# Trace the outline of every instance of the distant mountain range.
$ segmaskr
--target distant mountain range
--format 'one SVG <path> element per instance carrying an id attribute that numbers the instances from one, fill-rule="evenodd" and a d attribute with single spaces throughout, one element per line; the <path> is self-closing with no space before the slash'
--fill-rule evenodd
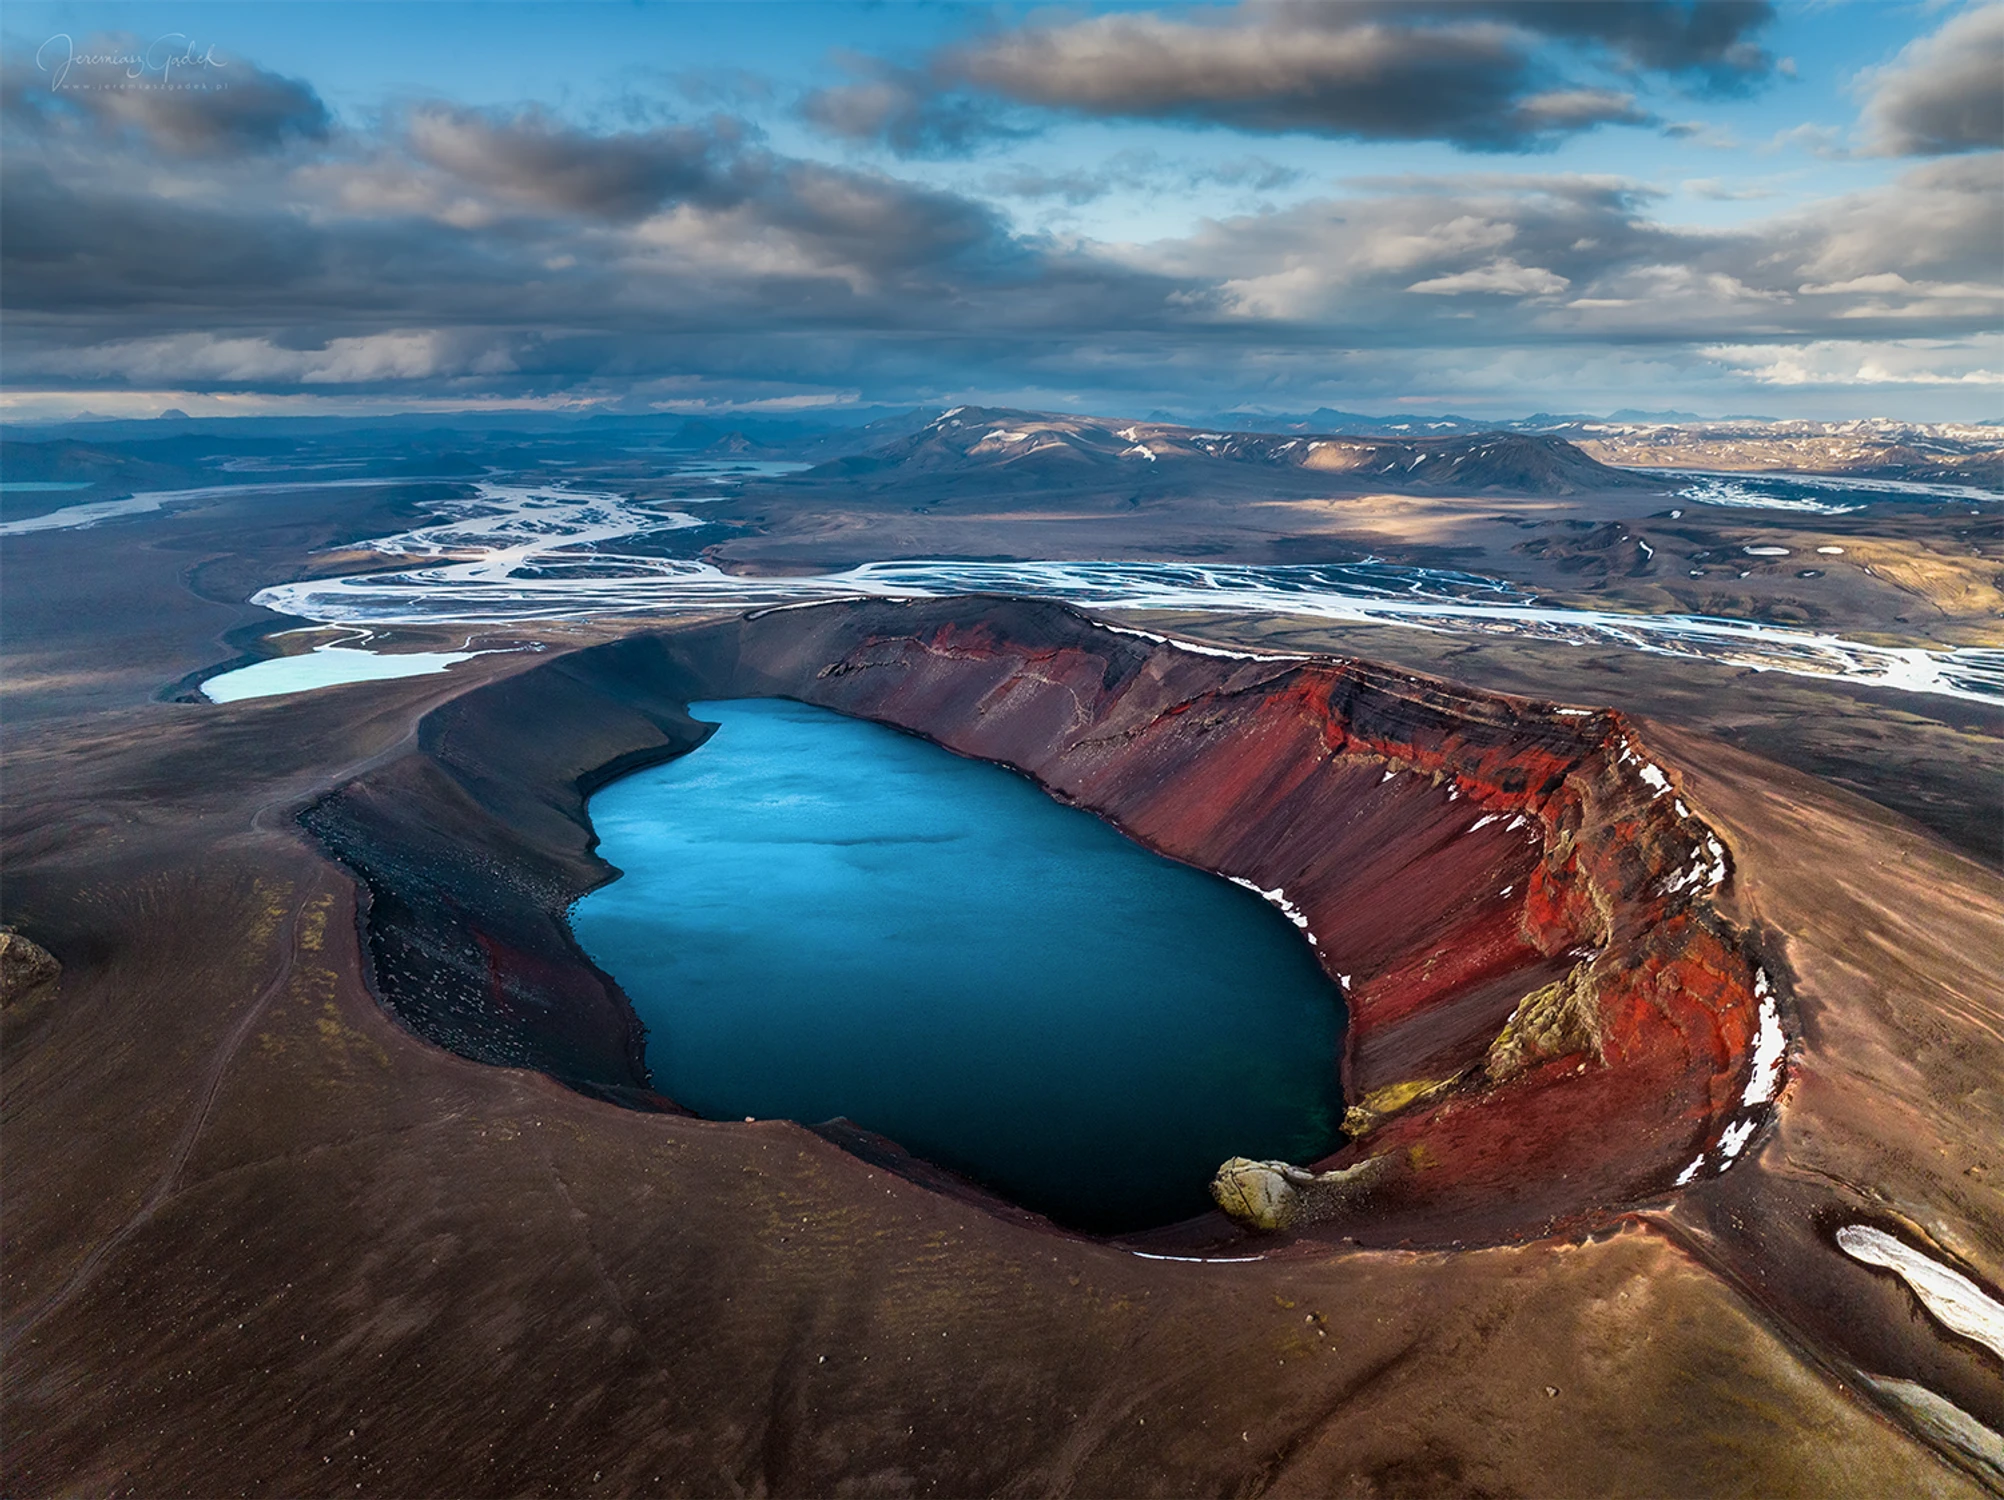
<path id="1" fill-rule="evenodd" d="M 1489 430 L 1477 433 L 1378 438 L 1340 434 L 1318 437 L 1198 429 L 1160 422 L 1132 422 L 995 408 L 955 407 L 920 428 L 860 453 L 836 457 L 812 472 L 819 477 L 893 477 L 982 472 L 1001 478 L 1045 482 L 1141 465 L 1178 467 L 1226 462 L 1339 476 L 1348 482 L 1414 491 L 1451 490 L 1565 495 L 1628 488 L 1657 488 L 1657 481 L 1601 463 L 1560 437 Z"/>
<path id="2" fill-rule="evenodd" d="M 1265 461 L 1298 463 L 1302 467 L 1393 474 L 1400 464 L 1412 464 L 1416 485 L 1449 479 L 1428 444 L 1509 436 L 1562 441 L 1580 457 L 1614 469 L 1688 469 L 1734 472 L 1800 472 L 2004 487 L 2004 424 L 1926 424 L 1874 418 L 1829 422 L 1747 416 L 1707 419 L 1676 411 L 1618 411 L 1605 418 L 1544 413 L 1506 422 L 1447 416 L 1373 417 L 1323 408 L 1302 418 L 1228 414 L 1203 427 L 1154 419 L 1142 424 L 1044 414 L 1037 421 L 1156 434 L 1174 446 L 1174 434 L 1202 434 L 1195 449 L 1218 456 L 1265 456 Z M 1497 487 L 1524 487 L 1544 494 L 1547 485 L 1607 486 L 1607 479 L 1554 460 L 1530 462 L 1531 449 L 1490 447 L 1482 455 L 1484 466 L 1494 465 Z M 1465 460 L 1453 484 L 1469 483 L 1471 450 L 1455 449 L 1449 456 Z M 1387 442 L 1412 444 L 1400 459 L 1387 447 L 1382 458 L 1368 457 Z M 1267 439 L 1302 439 L 1306 451 L 1266 445 Z M 1335 444 L 1335 439 L 1376 440 L 1347 448 Z M 1027 414 L 997 411 L 996 421 L 1016 420 Z"/>
<path id="3" fill-rule="evenodd" d="M 1232 430 L 1300 434 L 1340 433 L 1361 436 L 1442 436 L 1473 432 L 1501 431 L 1597 437 L 1670 428 L 1713 435 L 1867 436 L 1896 441 L 1922 440 L 1994 446 L 2004 443 L 2004 421 L 1969 424 L 1924 424 L 1885 418 L 1866 418 L 1829 421 L 1778 418 L 1748 414 L 1710 418 L 1684 411 L 1621 409 L 1604 416 L 1539 412 L 1522 418 L 1473 418 L 1450 414 L 1406 414 L 1375 416 L 1324 408 L 1303 415 L 1223 413 L 1196 425 Z M 1191 422 L 1158 413 L 1150 420 Z"/>
<path id="4" fill-rule="evenodd" d="M 1202 419 L 1180 418 L 1168 412 L 1153 412 L 1149 420 L 1237 431 L 1300 434 L 1339 433 L 1362 436 L 1448 436 L 1475 432 L 1506 431 L 1543 433 L 1585 424 L 1606 422 L 1655 424 L 1705 421 L 1697 413 L 1623 409 L 1603 418 L 1585 414 L 1537 413 L 1520 419 L 1476 418 L 1444 413 L 1371 415 L 1324 407 L 1302 414 L 1223 412 Z M 1763 417 L 1731 420 L 1768 421 Z"/>
<path id="5" fill-rule="evenodd" d="M 1927 424 L 1875 419 L 1822 422 L 1749 416 L 1705 419 L 1680 411 L 1619 410 L 1606 416 L 1543 413 L 1508 421 L 1441 415 L 1372 416 L 1324 407 L 1300 416 L 1228 412 L 1199 425 L 1157 413 L 1144 421 L 968 406 L 949 409 L 879 407 L 764 415 L 629 414 L 521 411 L 330 418 L 279 417 L 115 419 L 0 426 L 10 478 L 132 485 L 170 483 L 218 464 L 249 472 L 259 458 L 365 466 L 373 474 L 404 461 L 433 476 L 585 459 L 606 450 L 831 463 L 847 460 L 856 473 L 974 465 L 1021 478 L 1059 464 L 1234 462 L 1368 478 L 1399 488 L 1494 488 L 1560 494 L 1644 482 L 1623 470 L 1677 469 L 1828 474 L 2004 487 L 2004 424 Z"/>

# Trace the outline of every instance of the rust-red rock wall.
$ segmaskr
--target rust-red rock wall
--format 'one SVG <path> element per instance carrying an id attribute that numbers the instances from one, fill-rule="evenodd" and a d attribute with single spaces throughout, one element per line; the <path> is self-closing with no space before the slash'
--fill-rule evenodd
<path id="1" fill-rule="evenodd" d="M 1395 1168 L 1338 1230 L 1363 1239 L 1534 1231 L 1665 1188 L 1737 1118 L 1757 1016 L 1752 958 L 1708 900 L 1725 853 L 1619 718 L 1484 695 L 1362 662 L 1236 656 L 1088 625 L 1067 610 L 1025 605 L 927 605 L 872 607 L 870 628 L 816 628 L 803 655 L 802 620 L 767 619 L 746 628 L 746 659 L 774 662 L 794 697 L 921 732 L 958 752 L 1008 763 L 1159 851 L 1282 894 L 1303 916 L 1325 970 L 1345 988 L 1351 1015 L 1342 1076 L 1349 1099 L 1366 1103 L 1401 1085 L 1454 1081 L 1385 1119 L 1324 1166 L 1390 1155 Z M 1484 1061 L 1522 999 L 1584 965 L 1585 1011 L 1509 1071 Z"/>

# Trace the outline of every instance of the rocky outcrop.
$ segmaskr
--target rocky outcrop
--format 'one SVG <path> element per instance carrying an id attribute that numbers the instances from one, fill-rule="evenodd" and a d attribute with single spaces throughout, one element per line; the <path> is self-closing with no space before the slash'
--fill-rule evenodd
<path id="1" fill-rule="evenodd" d="M 1747 938 L 1718 915 L 1711 895 L 1730 875 L 1726 852 L 1619 717 L 1482 694 L 1363 662 L 1228 652 L 1095 623 L 1065 607 L 1010 599 L 826 604 L 640 636 L 581 651 L 464 696 L 426 719 L 421 748 L 320 804 L 307 822 L 361 874 L 375 897 L 368 932 L 384 1002 L 416 1031 L 470 1055 L 523 1064 L 638 1102 L 647 1096 L 637 1039 L 616 987 L 586 964 L 560 922 L 568 901 L 611 873 L 591 857 L 584 793 L 615 771 L 692 748 L 705 732 L 679 709 L 693 698 L 782 694 L 921 733 L 958 752 L 1011 765 L 1153 849 L 1250 884 L 1295 919 L 1350 1007 L 1341 1071 L 1356 1139 L 1331 1159 L 1272 1174 L 1299 1202 L 1260 1178 L 1236 1194 L 1246 1219 L 1370 1240 L 1465 1240 L 1533 1234 L 1657 1192 L 1742 1150 L 1773 1094 L 1753 1070 L 1754 1039 L 1775 1005 Z"/>
<path id="2" fill-rule="evenodd" d="M 1369 1189 L 1392 1168 L 1391 1158 L 1376 1155 L 1349 1167 L 1317 1173 L 1280 1161 L 1258 1161 L 1236 1156 L 1222 1164 L 1211 1185 L 1212 1198 L 1232 1219 L 1262 1232 L 1293 1229 L 1354 1214 L 1364 1206 Z"/>
<path id="3" fill-rule="evenodd" d="M 11 1007 L 60 975 L 61 965 L 48 951 L 8 926 L 0 926 L 0 1006 Z"/>

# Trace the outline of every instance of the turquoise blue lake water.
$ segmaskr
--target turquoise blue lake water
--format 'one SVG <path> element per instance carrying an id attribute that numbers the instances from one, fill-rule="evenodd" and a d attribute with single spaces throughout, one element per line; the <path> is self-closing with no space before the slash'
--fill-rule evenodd
<path id="1" fill-rule="evenodd" d="M 882 726 L 783 700 L 692 704 L 693 714 L 722 727 L 695 753 L 607 785 L 589 803 L 602 855 L 624 874 L 576 904 L 572 927 L 589 956 L 622 984 L 649 1029 L 648 1056 L 659 1090 L 711 1118 L 849 1119 L 1071 1226 L 1105 1232 L 1168 1223 L 1207 1210 L 1209 1177 L 1229 1155 L 1311 1160 L 1339 1143 L 1341 1000 L 1294 927 L 1255 894 L 1142 849 L 1090 814 L 1057 803 L 1023 777 Z"/>

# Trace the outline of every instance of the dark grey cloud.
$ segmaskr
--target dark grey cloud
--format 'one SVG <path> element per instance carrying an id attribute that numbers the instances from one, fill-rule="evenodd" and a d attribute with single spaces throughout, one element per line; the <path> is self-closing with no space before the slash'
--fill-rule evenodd
<path id="1" fill-rule="evenodd" d="M 2004 148 L 2004 5 L 1991 3 L 1950 18 L 1939 30 L 1908 45 L 1891 64 L 1868 76 L 1864 124 L 1877 152 L 1896 155 L 1937 155 Z"/>
<path id="2" fill-rule="evenodd" d="M 996 104 L 1113 118 L 1160 120 L 1265 132 L 1297 131 L 1373 140 L 1441 139 L 1471 150 L 1531 150 L 1598 126 L 1655 122 L 1626 89 L 1575 77 L 1559 54 L 1590 54 L 1624 74 L 1657 73 L 1720 90 L 1748 88 L 1768 76 L 1775 62 L 1751 37 L 1773 17 L 1762 0 L 1352 0 L 1344 3 L 1256 0 L 1231 10 L 1192 12 L 1132 11 L 1003 27 L 912 67 L 852 61 L 864 80 L 815 94 L 803 106 L 807 117 L 838 136 L 882 143 L 903 154 L 967 153 L 1002 119 Z"/>
<path id="3" fill-rule="evenodd" d="M 558 121 L 537 107 L 506 114 L 427 104 L 411 113 L 405 129 L 410 151 L 420 161 L 516 201 L 554 211 L 621 219 L 640 217 L 668 201 L 727 192 L 728 163 L 743 133 L 721 118 L 705 127 L 685 126 L 597 135 Z"/>
<path id="4" fill-rule="evenodd" d="M 1277 9 L 1246 20 L 1204 24 L 1147 13 L 1120 13 L 997 34 L 951 55 L 942 64 L 948 74 L 1018 102 L 1100 116 L 1190 121 L 1262 131 L 1303 130 L 1376 139 L 1444 138 L 1472 148 L 1518 144 L 1530 133 L 1512 112 L 1535 91 L 1529 53 L 1501 26 L 1455 22 L 1411 25 Z"/>
<path id="5" fill-rule="evenodd" d="M 34 115 L 0 162 L 1 290 L 15 343 L 67 339 L 85 344 L 149 339 L 148 369 L 161 367 L 158 339 L 233 339 L 239 329 L 301 347 L 331 338 L 385 336 L 383 368 L 413 353 L 483 362 L 462 339 L 404 339 L 410 329 L 488 327 L 562 337 L 735 326 L 756 338 L 762 324 L 888 326 L 919 322 L 963 289 L 1051 275 L 984 203 L 880 174 L 776 156 L 731 121 L 595 134 L 533 110 L 494 113 L 427 104 L 388 121 L 382 134 L 340 136 L 312 155 L 216 163 L 201 194 L 162 193 L 146 141 L 83 138 L 64 121 Z M 357 356 L 310 366 L 322 377 L 371 366 Z M 259 367 L 255 351 L 232 346 L 236 369 Z M 194 360 L 195 374 L 230 362 Z"/>
<path id="6" fill-rule="evenodd" d="M 1630 67 L 1672 74 L 1696 75 L 1715 89 L 1733 90 L 1765 78 L 1776 66 L 1772 55 L 1752 38 L 1775 19 L 1774 6 L 1766 0 L 1457 0 L 1448 4 L 1425 7 L 1440 13 L 1466 15 L 1477 12 L 1521 26 L 1547 37 L 1605 48 Z M 1406 0 L 1409 12 L 1424 0 Z"/>
<path id="7" fill-rule="evenodd" d="M 12 57 L 0 72 L 0 107 L 11 127 L 37 133 L 63 130 L 98 142 L 125 136 L 172 155 L 207 156 L 274 151 L 294 142 L 326 140 L 334 126 L 330 112 L 308 83 L 273 73 L 174 33 L 148 39 L 133 34 L 101 33 L 77 38 L 57 33 L 31 54 Z"/>

